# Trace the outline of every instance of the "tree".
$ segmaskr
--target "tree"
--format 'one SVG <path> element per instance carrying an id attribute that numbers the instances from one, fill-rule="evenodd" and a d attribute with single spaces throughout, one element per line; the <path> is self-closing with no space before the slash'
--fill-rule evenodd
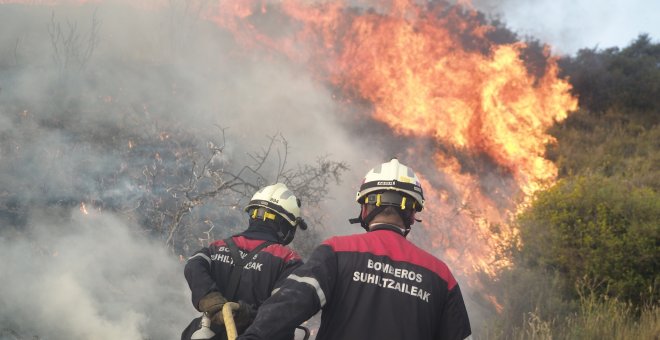
<path id="1" fill-rule="evenodd" d="M 561 75 L 569 77 L 575 94 L 579 97 L 581 108 L 598 113 L 602 113 L 611 108 L 625 108 L 639 111 L 652 124 L 657 124 L 660 117 L 660 67 L 660 43 L 652 43 L 648 35 L 642 34 L 627 47 L 620 49 L 616 47 L 603 50 L 591 49 L 583 49 L 577 52 L 577 56 L 564 58 L 560 61 Z"/>

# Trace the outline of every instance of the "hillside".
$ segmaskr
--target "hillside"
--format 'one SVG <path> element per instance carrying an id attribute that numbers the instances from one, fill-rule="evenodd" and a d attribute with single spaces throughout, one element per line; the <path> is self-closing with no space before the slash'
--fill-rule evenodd
<path id="1" fill-rule="evenodd" d="M 517 220 L 520 230 L 520 244 L 512 250 L 516 261 L 515 267 L 501 275 L 501 294 L 504 298 L 506 319 L 498 323 L 503 336 L 530 339 L 563 338 L 603 338 L 614 339 L 653 338 L 658 336 L 660 313 L 658 309 L 660 276 L 657 270 L 660 258 L 660 125 L 660 45 L 642 34 L 627 47 L 602 50 L 582 50 L 575 57 L 565 58 L 560 63 L 563 75 L 570 78 L 574 93 L 580 100 L 580 109 L 549 130 L 558 141 L 548 147 L 548 158 L 553 160 L 559 169 L 559 181 L 549 190 L 538 193 L 533 203 Z M 524 319 L 515 319 L 515 315 L 527 315 Z"/>

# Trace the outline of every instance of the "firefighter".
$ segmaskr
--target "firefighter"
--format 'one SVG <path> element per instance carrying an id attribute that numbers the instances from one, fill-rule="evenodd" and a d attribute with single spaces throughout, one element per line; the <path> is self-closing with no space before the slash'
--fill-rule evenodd
<path id="1" fill-rule="evenodd" d="M 249 225 L 246 230 L 227 239 L 215 241 L 189 258 L 185 266 L 184 274 L 192 293 L 192 303 L 197 310 L 203 313 L 203 317 L 195 318 L 182 333 L 181 339 L 227 339 L 221 308 L 228 301 L 239 302 L 240 307 L 234 316 L 236 326 L 240 333 L 255 318 L 256 310 L 278 285 L 296 268 L 302 264 L 301 256 L 287 246 L 293 239 L 297 229 L 307 229 L 307 226 L 300 216 L 300 201 L 282 182 L 262 188 L 256 192 L 245 209 L 249 216 Z M 287 334 L 275 339 L 293 339 L 293 330 Z"/>
<path id="2" fill-rule="evenodd" d="M 329 238 L 315 249 L 308 261 L 290 275 L 276 292 L 260 307 L 256 319 L 239 339 L 243 340 L 272 339 L 287 332 L 322 309 L 321 321 L 316 340 L 335 339 L 349 340 L 380 339 L 394 340 L 405 339 L 428 340 L 447 339 L 464 339 L 472 333 L 460 288 L 446 264 L 406 239 L 417 214 L 424 208 L 424 199 L 420 182 L 412 170 L 394 159 L 368 171 L 357 195 L 357 201 L 361 206 L 360 216 L 351 223 L 360 223 L 367 233 Z"/>

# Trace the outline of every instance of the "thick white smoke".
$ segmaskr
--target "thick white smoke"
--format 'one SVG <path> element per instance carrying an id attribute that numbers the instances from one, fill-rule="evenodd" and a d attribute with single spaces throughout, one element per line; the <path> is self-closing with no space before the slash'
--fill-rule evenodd
<path id="1" fill-rule="evenodd" d="M 195 315 L 178 256 L 166 250 L 163 235 L 142 235 L 140 222 L 132 209 L 139 209 L 155 194 L 146 179 L 155 166 L 175 167 L 179 164 L 159 164 L 156 153 L 165 159 L 165 150 L 148 143 L 164 133 L 179 133 L 204 146 L 207 140 L 221 141 L 221 128 L 226 128 L 225 160 L 232 164 L 250 161 L 246 154 L 266 147 L 270 136 L 280 133 L 290 142 L 289 165 L 312 163 L 322 155 L 351 165 L 342 186 L 333 186 L 322 210 L 328 227 L 312 226 L 322 237 L 358 231 L 357 226 L 348 226 L 346 220 L 358 211 L 352 199 L 363 174 L 383 158 L 377 148 L 369 148 L 353 137 L 335 120 L 338 104 L 333 101 L 331 91 L 319 84 L 300 66 L 284 60 L 266 60 L 238 49 L 232 36 L 196 16 L 196 10 L 174 0 L 169 8 L 143 9 L 114 3 L 68 6 L 0 5 L 0 140 L 0 195 L 3 204 L 0 220 L 0 339 L 175 339 Z M 89 215 L 69 209 L 83 202 L 104 202 L 101 207 L 88 206 Z M 228 236 L 224 226 L 215 226 L 216 237 Z M 126 161 L 140 162 L 139 167 Z"/>
<path id="2" fill-rule="evenodd" d="M 181 280 L 182 265 L 159 244 L 137 233 L 137 228 L 110 214 L 93 211 L 86 214 L 74 209 L 72 218 L 59 220 L 47 215 L 30 217 L 29 238 L 13 236 L 0 237 L 0 281 L 1 339 L 30 339 L 34 336 L 45 339 L 173 339 L 185 326 L 186 319 L 195 312 L 189 302 L 186 283 Z"/>

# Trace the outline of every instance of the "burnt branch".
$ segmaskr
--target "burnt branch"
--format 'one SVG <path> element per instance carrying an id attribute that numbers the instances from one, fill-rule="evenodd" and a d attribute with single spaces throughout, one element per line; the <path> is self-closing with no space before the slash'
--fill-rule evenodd
<path id="1" fill-rule="evenodd" d="M 309 164 L 299 165 L 294 169 L 283 170 L 280 176 L 282 181 L 288 185 L 299 197 L 304 197 L 306 204 L 317 206 L 328 195 L 328 186 L 333 182 L 336 184 L 340 183 L 342 173 L 348 170 L 348 165 L 342 162 L 333 161 L 328 159 L 328 155 L 318 159 L 314 165 Z"/>
<path id="2" fill-rule="evenodd" d="M 271 137 L 268 147 L 257 153 L 248 155 L 254 163 L 242 167 L 236 172 L 232 171 L 230 165 L 222 160 L 226 144 L 225 129 L 221 129 L 222 144 L 218 145 L 212 142 L 206 143 L 210 154 L 201 162 L 193 161 L 189 179 L 186 186 L 168 189 L 175 197 L 179 196 L 182 200 L 172 216 L 172 220 L 165 245 L 172 246 L 175 235 L 180 228 L 184 217 L 191 212 L 193 208 L 202 204 L 223 194 L 222 198 L 218 204 L 222 206 L 235 206 L 247 198 L 255 191 L 266 182 L 266 178 L 262 171 L 278 141 L 277 137 Z"/>
<path id="3" fill-rule="evenodd" d="M 225 130 L 221 129 L 221 144 L 207 142 L 208 153 L 202 160 L 193 161 L 185 186 L 172 187 L 167 190 L 178 201 L 176 209 L 171 213 L 166 242 L 167 247 L 173 247 L 179 234 L 200 234 L 190 229 L 195 223 L 185 224 L 184 220 L 198 207 L 213 201 L 214 206 L 221 206 L 235 209 L 242 206 L 260 187 L 277 182 L 284 182 L 306 206 L 318 207 L 319 203 L 326 198 L 329 186 L 332 182 L 339 183 L 341 175 L 348 167 L 345 163 L 332 161 L 325 157 L 318 159 L 316 164 L 303 164 L 292 168 L 288 167 L 289 146 L 288 141 L 280 134 L 268 137 L 269 143 L 258 152 L 248 154 L 249 164 L 236 169 L 235 164 L 229 162 L 225 150 L 226 145 Z M 202 238 L 195 236 L 199 240 L 209 240 L 212 228 L 205 232 L 207 237 Z M 214 223 L 206 219 L 206 225 Z"/>
<path id="4" fill-rule="evenodd" d="M 18 38 L 17 36 L 14 46 L 13 53 L 15 61 L 15 66 L 18 66 L 19 64 L 19 59 L 18 54 L 19 48 L 22 38 L 20 35 Z"/>
<path id="5" fill-rule="evenodd" d="M 53 60 L 61 72 L 68 70 L 75 67 L 79 70 L 83 70 L 91 58 L 99 42 L 99 36 L 100 22 L 95 11 L 92 16 L 91 26 L 86 39 L 79 32 L 77 23 L 73 22 L 67 20 L 65 25 L 56 20 L 55 13 L 51 13 L 51 20 L 48 26 L 48 31 L 53 51 Z"/>

